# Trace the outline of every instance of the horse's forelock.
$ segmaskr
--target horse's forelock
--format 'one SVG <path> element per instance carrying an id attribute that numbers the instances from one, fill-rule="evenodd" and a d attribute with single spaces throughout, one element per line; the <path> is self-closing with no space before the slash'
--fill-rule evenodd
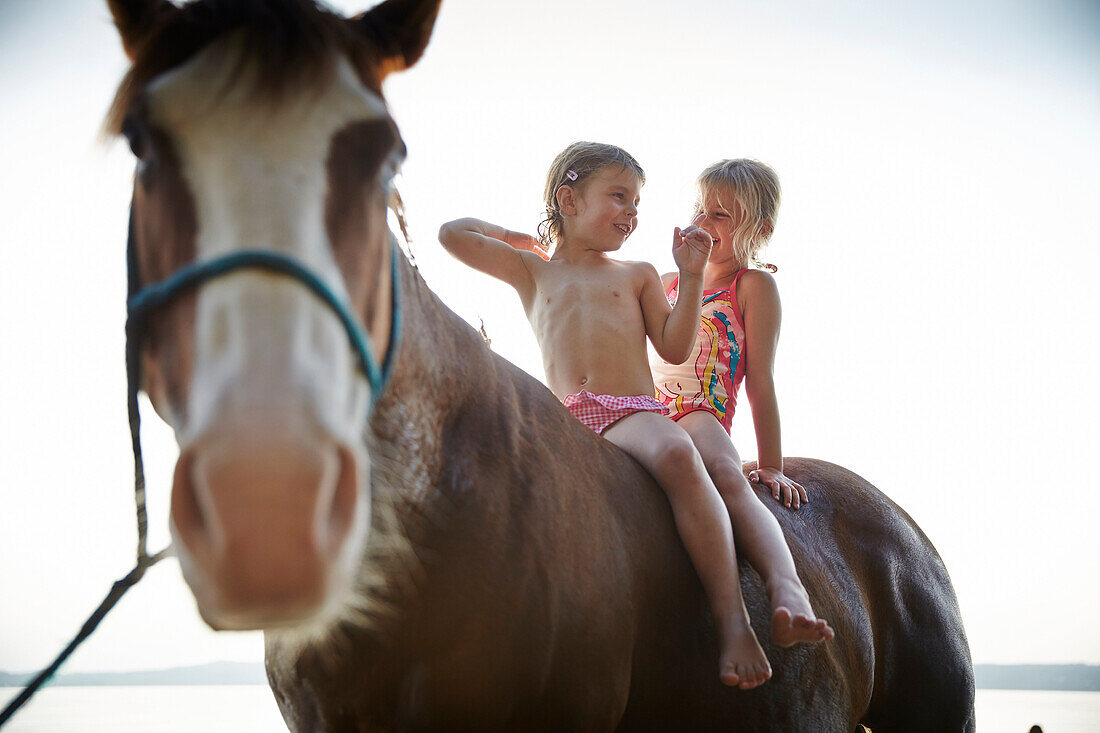
<path id="1" fill-rule="evenodd" d="M 157 77 L 183 64 L 212 43 L 232 33 L 239 33 L 242 43 L 239 63 L 242 67 L 251 59 L 258 59 L 252 92 L 259 100 L 277 102 L 290 90 L 305 86 L 322 87 L 333 74 L 333 53 L 342 53 L 348 57 L 364 85 L 380 95 L 378 79 L 369 73 L 372 51 L 348 20 L 319 7 L 314 0 L 197 0 L 161 17 L 135 48 L 132 67 L 120 86 L 105 123 L 106 131 L 115 135 L 121 131 L 123 119 L 144 88 Z"/>

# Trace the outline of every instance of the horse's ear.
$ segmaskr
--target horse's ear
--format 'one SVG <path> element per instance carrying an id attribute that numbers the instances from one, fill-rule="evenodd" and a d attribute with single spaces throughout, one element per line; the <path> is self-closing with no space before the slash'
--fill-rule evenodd
<path id="1" fill-rule="evenodd" d="M 106 0 L 120 34 L 124 50 L 132 60 L 142 40 L 158 21 L 169 14 L 176 12 L 176 8 L 167 0 Z"/>
<path id="2" fill-rule="evenodd" d="M 380 77 L 383 78 L 390 73 L 411 67 L 422 55 L 428 43 L 442 0 L 387 0 L 352 19 L 358 31 L 376 45 L 381 55 Z"/>

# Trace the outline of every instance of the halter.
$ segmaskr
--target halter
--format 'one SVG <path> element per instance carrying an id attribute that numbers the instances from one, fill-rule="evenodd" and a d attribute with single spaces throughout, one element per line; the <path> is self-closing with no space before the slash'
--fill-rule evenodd
<path id="1" fill-rule="evenodd" d="M 127 245 L 128 293 L 127 305 L 128 317 L 126 326 L 128 362 L 132 343 L 136 341 L 134 357 L 139 355 L 146 317 L 150 312 L 163 306 L 183 293 L 212 280 L 242 269 L 261 270 L 295 279 L 313 293 L 337 315 L 356 354 L 358 365 L 370 384 L 371 392 L 370 411 L 389 382 L 400 335 L 401 318 L 400 301 L 400 280 L 397 261 L 400 251 L 394 236 L 390 233 L 391 255 L 391 313 L 390 340 L 380 369 L 368 346 L 364 330 L 347 305 L 315 274 L 295 259 L 277 252 L 266 250 L 248 250 L 232 253 L 209 260 L 186 265 L 159 282 L 141 287 L 138 279 L 136 259 L 133 211 L 131 207 Z M 128 370 L 138 374 L 137 365 L 128 365 Z M 140 387 L 139 382 L 130 387 Z"/>

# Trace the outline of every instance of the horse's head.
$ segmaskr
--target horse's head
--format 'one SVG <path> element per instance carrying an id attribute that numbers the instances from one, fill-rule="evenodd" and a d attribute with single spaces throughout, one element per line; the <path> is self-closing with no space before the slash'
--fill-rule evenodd
<path id="1" fill-rule="evenodd" d="M 178 7 L 165 0 L 108 0 L 132 66 L 118 93 L 108 124 L 127 138 L 138 160 L 133 199 L 131 286 L 160 282 L 183 267 L 243 250 L 274 252 L 294 260 L 316 276 L 365 326 L 367 346 L 380 361 L 393 338 L 387 194 L 404 147 L 380 93 L 384 77 L 417 61 L 428 41 L 439 1 L 390 0 L 353 19 L 339 17 L 306 0 L 200 0 Z M 347 602 L 370 523 L 369 457 L 362 445 L 371 393 L 338 315 L 299 281 L 245 268 L 190 289 L 148 316 L 140 362 L 144 387 L 159 414 L 173 427 L 181 450 L 172 489 L 171 524 L 182 566 L 204 618 L 215 628 L 265 628 L 331 621 Z"/>

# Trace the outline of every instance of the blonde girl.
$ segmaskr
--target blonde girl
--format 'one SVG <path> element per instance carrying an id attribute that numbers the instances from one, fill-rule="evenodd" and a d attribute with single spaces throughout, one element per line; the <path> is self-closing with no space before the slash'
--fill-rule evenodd
<path id="1" fill-rule="evenodd" d="M 657 399 L 670 407 L 670 416 L 689 434 L 730 513 L 738 544 L 764 581 L 772 608 L 771 639 L 780 646 L 831 639 L 834 633 L 825 620 L 816 617 L 777 520 L 758 499 L 742 471 L 742 461 L 729 436 L 738 391 L 743 381 L 753 417 L 760 461 L 748 479 L 768 485 L 774 498 L 793 510 L 809 500 L 804 488 L 784 474 L 778 408 L 772 370 L 781 321 L 780 299 L 771 267 L 757 259 L 773 233 L 781 196 L 779 178 L 769 166 L 751 159 L 723 160 L 705 169 L 697 180 L 696 216 L 692 224 L 709 233 L 714 243 L 703 276 L 701 324 L 692 355 L 680 365 L 660 359 L 652 364 Z M 662 278 L 670 303 L 676 303 L 681 287 L 680 278 L 671 272 Z"/>

